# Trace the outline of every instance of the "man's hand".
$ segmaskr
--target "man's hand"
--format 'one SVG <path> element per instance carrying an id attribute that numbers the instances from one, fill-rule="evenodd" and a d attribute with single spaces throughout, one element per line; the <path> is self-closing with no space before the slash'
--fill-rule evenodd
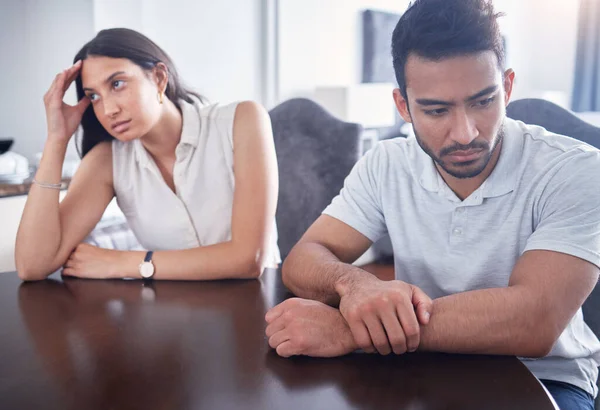
<path id="1" fill-rule="evenodd" d="M 297 298 L 293 298 L 285 301 L 269 310 L 265 318 L 268 324 L 266 334 L 269 339 L 269 345 L 276 350 L 278 355 L 285 357 L 296 355 L 303 355 L 315 357 L 331 357 L 340 356 L 350 353 L 358 348 L 344 319 L 338 310 L 320 302 Z"/>
<path id="2" fill-rule="evenodd" d="M 351 330 L 355 341 L 365 352 L 372 353 L 376 350 L 382 355 L 386 355 L 393 351 L 396 355 L 414 351 L 418 348 L 420 341 L 420 325 L 426 325 L 429 321 L 433 305 L 431 300 L 420 288 L 398 280 L 384 282 L 369 274 L 360 277 L 356 277 L 338 287 L 340 298 L 340 311 Z"/>

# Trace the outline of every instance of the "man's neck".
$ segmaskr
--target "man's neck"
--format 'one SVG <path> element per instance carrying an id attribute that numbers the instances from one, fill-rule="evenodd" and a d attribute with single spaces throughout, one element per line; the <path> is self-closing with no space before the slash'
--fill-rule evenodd
<path id="1" fill-rule="evenodd" d="M 463 179 L 454 177 L 443 170 L 439 165 L 435 164 L 438 171 L 448 186 L 457 196 L 461 201 L 467 198 L 476 190 L 480 187 L 493 171 L 498 161 L 502 148 L 503 141 L 500 141 L 495 148 L 491 158 L 486 167 L 480 174 L 472 178 L 463 178 Z"/>

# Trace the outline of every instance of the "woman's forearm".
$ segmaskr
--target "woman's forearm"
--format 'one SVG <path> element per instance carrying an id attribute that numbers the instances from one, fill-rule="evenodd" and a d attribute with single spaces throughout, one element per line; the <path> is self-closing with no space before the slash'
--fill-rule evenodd
<path id="1" fill-rule="evenodd" d="M 154 280 L 207 280 L 230 279 L 243 279 L 258 278 L 262 272 L 266 249 L 250 246 L 246 244 L 237 244 L 232 241 L 184 250 L 158 251 L 154 252 L 152 260 L 155 267 Z M 145 252 L 141 251 L 127 251 L 122 253 L 122 276 L 140 278 L 138 268 L 144 258 Z"/>
<path id="2" fill-rule="evenodd" d="M 29 192 L 17 235 L 15 253 L 15 259 L 18 272 L 23 279 L 29 280 L 42 279 L 51 273 L 52 268 L 56 265 L 56 269 L 61 265 L 55 261 L 61 242 L 61 230 L 59 208 L 59 200 L 60 190 L 47 188 L 34 183 Z M 42 183 L 57 184 L 61 183 L 62 167 L 67 147 L 66 143 L 49 141 L 45 146 L 42 159 L 38 170 L 35 176 L 35 180 Z"/>

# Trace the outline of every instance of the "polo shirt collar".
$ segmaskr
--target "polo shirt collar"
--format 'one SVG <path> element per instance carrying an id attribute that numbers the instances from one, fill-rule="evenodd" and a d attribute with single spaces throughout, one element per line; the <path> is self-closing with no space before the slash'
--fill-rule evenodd
<path id="1" fill-rule="evenodd" d="M 494 169 L 490 175 L 478 190 L 482 191 L 482 198 L 496 197 L 504 195 L 514 190 L 517 183 L 517 169 L 522 157 L 522 132 L 517 122 L 506 117 L 503 125 L 505 133 L 499 158 Z M 419 184 L 425 189 L 431 192 L 445 193 L 452 192 L 439 173 L 433 160 L 422 149 L 418 144 L 414 135 L 407 138 L 409 139 L 409 144 L 413 144 L 416 151 L 414 158 L 414 168 L 415 176 L 418 176 Z"/>
<path id="2" fill-rule="evenodd" d="M 522 159 L 523 151 L 523 133 L 517 122 L 509 118 L 505 118 L 504 125 L 504 138 L 500 155 L 495 167 L 489 177 L 487 178 L 482 187 L 482 193 L 484 198 L 497 197 L 510 193 L 516 188 L 518 177 L 518 169 Z"/>

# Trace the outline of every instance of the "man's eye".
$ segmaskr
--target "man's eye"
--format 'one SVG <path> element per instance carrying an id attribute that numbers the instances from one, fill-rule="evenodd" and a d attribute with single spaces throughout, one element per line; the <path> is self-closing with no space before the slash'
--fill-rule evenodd
<path id="1" fill-rule="evenodd" d="M 433 116 L 440 116 L 446 113 L 448 109 L 442 108 L 439 109 L 429 110 L 424 111 L 426 115 Z"/>
<path id="2" fill-rule="evenodd" d="M 495 97 L 491 97 L 484 100 L 478 101 L 476 105 L 480 107 L 486 107 L 488 106 L 494 101 Z"/>

